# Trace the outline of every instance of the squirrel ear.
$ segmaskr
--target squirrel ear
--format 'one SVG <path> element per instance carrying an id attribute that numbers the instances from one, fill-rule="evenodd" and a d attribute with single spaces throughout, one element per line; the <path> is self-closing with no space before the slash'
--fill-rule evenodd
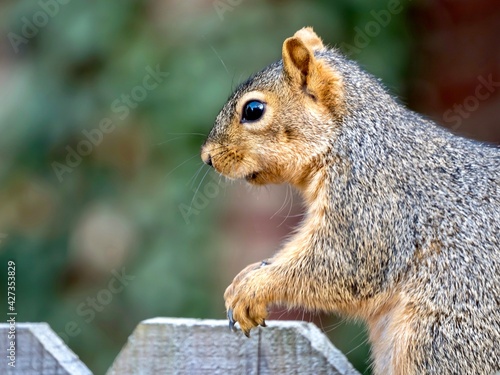
<path id="1" fill-rule="evenodd" d="M 296 32 L 294 36 L 285 40 L 282 50 L 283 70 L 286 77 L 290 82 L 294 86 L 310 96 L 318 100 L 331 109 L 337 114 L 341 114 L 344 110 L 343 101 L 344 96 L 342 78 L 340 74 L 323 60 L 315 57 L 314 52 L 325 48 L 321 40 L 314 32 L 311 28 L 304 28 Z"/>
<path id="2" fill-rule="evenodd" d="M 302 84 L 305 83 L 305 79 L 310 69 L 310 62 L 313 57 L 311 53 L 298 37 L 292 37 L 285 40 L 282 51 L 284 68 L 285 73 L 294 81 L 298 81 Z"/>
<path id="3" fill-rule="evenodd" d="M 314 51 L 325 48 L 320 38 L 316 35 L 311 27 L 305 27 L 296 32 L 293 37 L 286 39 L 283 45 L 282 55 L 285 73 L 292 79 L 298 81 L 303 84 L 311 68 L 311 64 L 315 60 Z"/>
<path id="4" fill-rule="evenodd" d="M 301 40 L 304 44 L 306 46 L 313 51 L 324 49 L 323 43 L 320 37 L 314 32 L 312 27 L 304 27 L 296 32 L 293 36 Z"/>

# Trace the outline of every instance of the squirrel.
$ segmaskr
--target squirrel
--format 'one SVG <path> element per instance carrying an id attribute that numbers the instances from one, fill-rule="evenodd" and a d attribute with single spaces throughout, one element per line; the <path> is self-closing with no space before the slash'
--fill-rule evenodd
<path id="1" fill-rule="evenodd" d="M 270 65 L 237 88 L 223 107 L 201 150 L 202 161 L 230 179 L 244 179 L 254 185 L 288 183 L 297 189 L 303 198 L 306 210 L 305 217 L 293 235 L 272 258 L 248 266 L 236 276 L 224 295 L 230 329 L 237 322 L 247 337 L 252 327 L 265 326 L 269 306 L 274 305 L 341 314 L 366 322 L 372 350 L 373 371 L 378 374 L 492 374 L 500 369 L 500 149 L 455 135 L 399 103 L 378 80 L 334 48 L 327 47 L 309 26 L 298 31 L 283 43 L 281 60 Z"/>

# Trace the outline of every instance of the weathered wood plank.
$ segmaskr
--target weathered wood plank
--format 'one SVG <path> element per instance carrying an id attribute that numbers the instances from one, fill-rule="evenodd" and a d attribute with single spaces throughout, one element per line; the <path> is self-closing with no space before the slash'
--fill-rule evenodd
<path id="1" fill-rule="evenodd" d="M 0 351 L 1 355 L 0 366 L 0 374 L 44 375 L 91 375 L 92 373 L 52 330 L 47 323 L 16 323 L 15 328 L 13 332 L 9 324 L 2 323 L 0 326 Z M 8 336 L 15 331 L 15 367 L 9 366 L 9 362 L 13 363 L 10 355 L 12 350 L 10 343 L 12 340 Z"/>
<path id="2" fill-rule="evenodd" d="M 144 321 L 138 325 L 107 374 L 111 375 L 132 374 L 198 374 L 202 375 L 225 374 L 287 374 L 313 374 L 317 375 L 326 374 L 359 375 L 341 352 L 333 346 L 327 338 L 314 324 L 294 321 L 277 321 L 269 322 L 269 326 L 252 331 L 252 336 L 249 340 L 241 333 L 230 332 L 226 320 L 208 320 L 161 318 L 156 318 Z"/>

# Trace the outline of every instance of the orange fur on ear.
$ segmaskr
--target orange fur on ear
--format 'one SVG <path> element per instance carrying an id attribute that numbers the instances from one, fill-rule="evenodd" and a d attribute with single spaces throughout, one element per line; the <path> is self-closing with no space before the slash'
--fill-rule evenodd
<path id="1" fill-rule="evenodd" d="M 286 39 L 283 45 L 283 60 L 286 73 L 293 79 L 299 78 L 300 83 L 304 84 L 304 77 L 308 75 L 311 68 L 310 64 L 314 59 L 314 52 L 325 48 L 322 41 L 313 30 L 311 27 L 304 27 L 295 33 L 293 37 Z M 298 70 L 302 75 L 298 75 L 294 70 Z"/>
<path id="2" fill-rule="evenodd" d="M 301 40 L 304 45 L 313 51 L 324 49 L 323 43 L 320 37 L 314 32 L 312 27 L 304 27 L 296 32 L 293 36 Z"/>
<path id="3" fill-rule="evenodd" d="M 332 109 L 337 114 L 342 113 L 344 109 L 342 105 L 343 93 L 342 77 L 334 68 L 324 61 L 315 57 L 314 52 L 325 48 L 321 40 L 309 26 L 296 32 L 294 36 L 285 40 L 282 50 L 282 56 L 285 76 L 289 79 L 293 86 L 302 90 L 312 97 L 320 100 L 323 104 Z"/>
<path id="4" fill-rule="evenodd" d="M 294 36 L 285 40 L 283 47 L 283 61 L 285 73 L 293 80 L 301 84 L 305 84 L 305 78 L 308 74 L 310 70 L 310 63 L 314 56 L 312 56 L 312 52 L 302 43 L 302 40 Z"/>

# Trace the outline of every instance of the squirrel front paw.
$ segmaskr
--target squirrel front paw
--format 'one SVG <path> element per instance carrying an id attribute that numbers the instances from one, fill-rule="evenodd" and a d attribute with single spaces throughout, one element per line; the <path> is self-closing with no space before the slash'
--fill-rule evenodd
<path id="1" fill-rule="evenodd" d="M 262 267 L 270 264 L 266 261 L 250 264 L 238 274 L 234 279 L 232 283 L 226 290 L 224 294 L 230 329 L 235 330 L 235 323 L 238 322 L 241 329 L 248 338 L 251 329 L 259 325 L 265 327 L 265 320 L 268 314 L 267 305 L 270 301 L 263 293 L 267 288 L 265 284 L 265 278 Z"/>

